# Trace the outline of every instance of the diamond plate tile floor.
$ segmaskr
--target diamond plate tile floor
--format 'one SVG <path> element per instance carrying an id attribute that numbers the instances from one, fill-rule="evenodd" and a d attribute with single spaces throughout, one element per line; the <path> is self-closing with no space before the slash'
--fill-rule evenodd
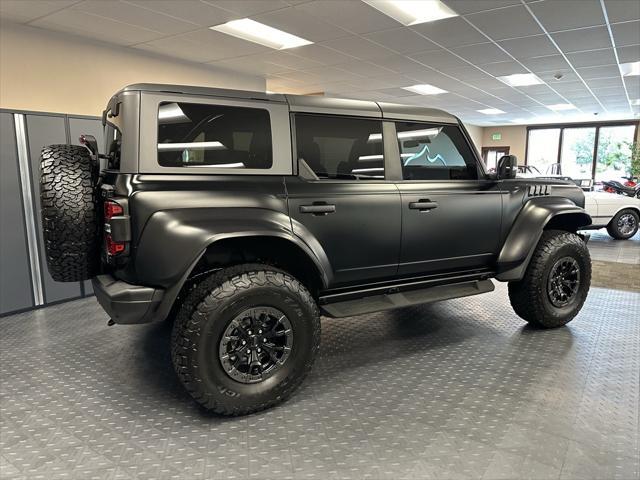
<path id="1" fill-rule="evenodd" d="M 545 332 L 528 327 L 511 311 L 503 283 L 492 294 L 342 320 L 323 319 L 322 350 L 311 375 L 293 399 L 271 410 L 243 418 L 220 418 L 201 411 L 182 390 L 171 368 L 168 345 L 169 324 L 106 327 L 106 316 L 91 298 L 1 319 L 3 328 L 0 340 L 0 477 L 4 479 L 124 479 L 128 478 L 241 479 L 447 479 L 452 478 L 629 479 L 639 478 L 640 293 L 593 288 L 581 314 L 565 328 Z"/>

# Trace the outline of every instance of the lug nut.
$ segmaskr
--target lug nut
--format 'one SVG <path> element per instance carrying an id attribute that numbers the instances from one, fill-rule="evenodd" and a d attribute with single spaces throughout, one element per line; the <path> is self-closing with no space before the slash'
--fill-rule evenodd
<path id="1" fill-rule="evenodd" d="M 262 329 L 258 330 L 258 334 L 262 334 L 262 330 L 260 330 Z"/>
<path id="2" fill-rule="evenodd" d="M 244 339 L 242 342 L 242 345 L 245 345 L 246 343 L 246 342 Z"/>
<path id="3" fill-rule="evenodd" d="M 261 351 L 261 349 L 259 348 L 257 348 L 257 352 L 260 353 Z"/>
<path id="4" fill-rule="evenodd" d="M 247 334 L 248 332 L 248 335 L 252 335 L 252 334 L 251 330 L 248 330 Z"/>
<path id="5" fill-rule="evenodd" d="M 267 340 L 268 339 L 264 338 L 262 339 L 263 343 L 267 342 Z"/>

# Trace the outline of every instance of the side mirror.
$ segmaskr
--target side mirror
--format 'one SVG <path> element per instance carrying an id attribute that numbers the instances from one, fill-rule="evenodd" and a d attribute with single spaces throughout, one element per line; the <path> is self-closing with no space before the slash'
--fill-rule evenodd
<path id="1" fill-rule="evenodd" d="M 499 159 L 497 169 L 497 179 L 512 179 L 516 178 L 517 170 L 517 157 L 514 155 L 504 155 Z"/>

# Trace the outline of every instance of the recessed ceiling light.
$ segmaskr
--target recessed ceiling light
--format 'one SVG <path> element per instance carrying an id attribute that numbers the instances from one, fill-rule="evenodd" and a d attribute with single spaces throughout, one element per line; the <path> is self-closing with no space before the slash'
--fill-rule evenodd
<path id="1" fill-rule="evenodd" d="M 406 26 L 429 22 L 451 17 L 458 16 L 458 14 L 439 0 L 362 0 L 366 3 L 401 23 Z"/>
<path id="2" fill-rule="evenodd" d="M 635 99 L 630 101 L 630 104 L 636 106 L 640 106 L 640 99 Z"/>
<path id="3" fill-rule="evenodd" d="M 209 27 L 210 29 L 269 47 L 274 49 L 281 50 L 312 44 L 313 42 L 247 18 L 235 20 L 219 25 Z"/>
<path id="4" fill-rule="evenodd" d="M 528 122 L 528 120 L 523 118 L 518 118 L 510 120 L 513 123 L 519 124 L 523 124 Z"/>
<path id="5" fill-rule="evenodd" d="M 514 74 L 505 76 L 501 76 L 495 77 L 499 80 L 513 87 L 533 85 L 545 83 L 534 74 L 530 73 L 526 74 Z"/>
<path id="6" fill-rule="evenodd" d="M 439 88 L 432 85 L 426 84 L 420 84 L 407 87 L 402 87 L 403 89 L 422 95 L 435 95 L 439 94 L 448 93 L 447 91 Z"/>
<path id="7" fill-rule="evenodd" d="M 476 110 L 480 113 L 486 114 L 487 115 L 491 115 L 503 114 L 507 113 L 499 109 L 493 108 L 486 108 L 488 109 Z"/>
<path id="8" fill-rule="evenodd" d="M 554 111 L 559 111 L 572 110 L 577 108 L 573 105 L 568 103 L 558 103 L 560 104 L 547 105 L 547 109 L 548 108 Z"/>
<path id="9" fill-rule="evenodd" d="M 640 75 L 640 61 L 635 62 L 625 63 L 619 65 L 620 70 L 623 76 L 636 76 Z"/>

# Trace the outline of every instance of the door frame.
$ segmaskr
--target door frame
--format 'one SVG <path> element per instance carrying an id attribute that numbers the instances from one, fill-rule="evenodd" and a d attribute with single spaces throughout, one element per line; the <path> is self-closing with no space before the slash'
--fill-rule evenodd
<path id="1" fill-rule="evenodd" d="M 506 150 L 506 154 L 507 156 L 510 152 L 510 146 L 492 146 L 486 147 L 482 146 L 481 152 L 482 160 L 486 163 L 487 158 L 487 154 L 489 150 Z"/>

